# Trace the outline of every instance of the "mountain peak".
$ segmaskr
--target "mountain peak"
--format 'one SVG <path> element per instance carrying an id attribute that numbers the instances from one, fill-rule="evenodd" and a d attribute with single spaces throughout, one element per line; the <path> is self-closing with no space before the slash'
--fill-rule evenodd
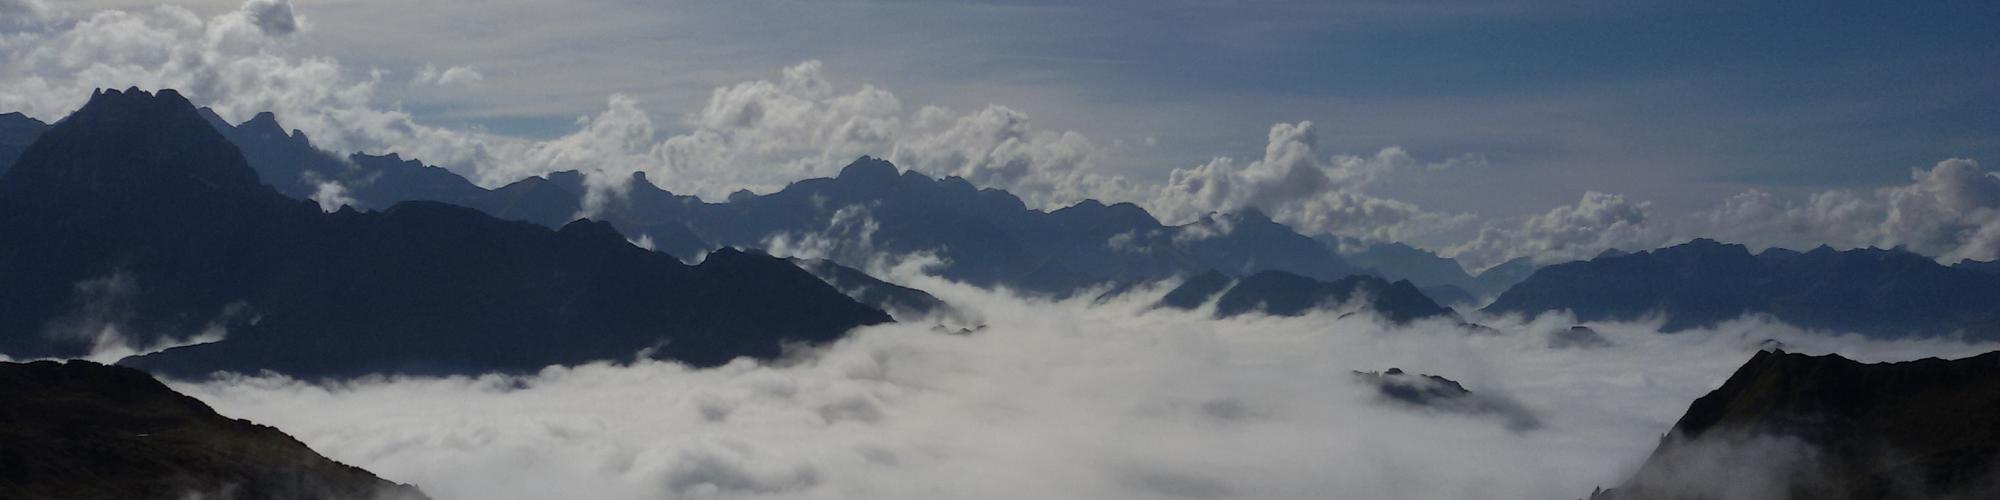
<path id="1" fill-rule="evenodd" d="M 27 124 L 31 124 L 35 126 L 45 126 L 46 124 L 36 119 L 17 111 L 17 112 L 0 113 L 0 125 L 9 125 L 17 123 Z"/>
<path id="2" fill-rule="evenodd" d="M 249 120 L 237 125 L 237 128 L 245 132 L 257 134 L 277 136 L 286 136 L 285 130 L 277 121 L 274 113 L 266 111 L 259 113 Z"/>
<path id="3" fill-rule="evenodd" d="M 1265 222 L 1273 222 L 1271 218 L 1260 209 L 1253 207 L 1245 207 L 1235 213 L 1236 219 L 1240 221 Z"/>
<path id="4" fill-rule="evenodd" d="M 896 166 L 885 160 L 869 156 L 862 156 L 842 169 L 836 178 L 843 181 L 851 181 L 872 184 L 888 184 L 896 181 L 900 174 Z"/>
<path id="5" fill-rule="evenodd" d="M 160 189 L 184 189 L 195 184 L 197 194 L 218 190 L 238 192 L 265 189 L 237 147 L 220 134 L 186 98 L 170 88 L 151 93 L 134 88 L 123 91 L 100 90 L 80 109 L 47 130 L 24 151 L 14 167 L 6 173 L 6 179 L 23 189 L 82 190 L 98 193 L 128 193 Z"/>

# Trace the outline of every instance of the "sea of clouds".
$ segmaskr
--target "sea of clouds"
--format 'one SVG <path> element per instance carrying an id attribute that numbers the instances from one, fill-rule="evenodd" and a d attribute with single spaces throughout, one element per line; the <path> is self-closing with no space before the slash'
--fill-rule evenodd
<path id="1" fill-rule="evenodd" d="M 1444 319 L 1397 327 L 1363 316 L 1210 320 L 1207 311 L 1150 310 L 1161 289 L 1109 301 L 1028 299 L 906 274 L 900 277 L 982 318 L 985 327 L 966 334 L 918 322 L 863 328 L 842 341 L 767 363 L 745 360 L 705 371 L 661 361 L 607 362 L 516 376 L 370 379 L 320 383 L 277 376 L 234 376 L 171 384 L 228 415 L 278 427 L 332 458 L 420 487 L 438 499 L 640 498 L 1575 498 L 1628 477 L 1693 399 L 1713 389 L 1770 339 L 1795 352 L 1836 353 L 1869 362 L 1964 356 L 1997 348 L 1947 339 L 1884 341 L 1808 332 L 1752 317 L 1699 331 L 1659 335 L 1653 323 L 1593 324 L 1612 345 L 1598 348 L 1551 348 L 1550 334 L 1573 325 L 1568 319 L 1469 318 L 1498 330 L 1481 334 Z M 1474 392 L 1530 411 L 1540 426 L 1523 429 L 1496 415 L 1434 411 L 1386 402 L 1351 373 L 1392 368 L 1451 377 Z"/>

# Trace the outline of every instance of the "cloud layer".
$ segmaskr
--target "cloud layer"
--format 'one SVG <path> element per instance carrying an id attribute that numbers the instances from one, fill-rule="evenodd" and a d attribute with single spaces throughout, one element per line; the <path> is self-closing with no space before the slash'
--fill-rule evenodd
<path id="1" fill-rule="evenodd" d="M 1702 236 L 1760 247 L 1806 248 L 1826 243 L 1837 248 L 1876 247 L 1903 247 L 1950 264 L 1962 259 L 1989 260 L 2000 258 L 2000 172 L 1989 171 L 1970 159 L 1949 159 L 1927 168 L 1912 168 L 1909 183 L 1868 190 L 1826 190 L 1795 200 L 1756 189 L 1739 193 L 1706 210 L 1684 215 L 1660 214 L 1648 203 L 1613 194 L 1590 192 L 1575 204 L 1559 207 L 1515 225 L 1491 224 L 1475 239 L 1451 250 L 1464 261 L 1491 264 L 1515 257 L 1532 257 L 1544 263 L 1586 258 L 1608 248 L 1645 250 Z"/>
<path id="2" fill-rule="evenodd" d="M 1995 347 L 1942 341 L 1882 342 L 1818 335 L 1757 321 L 1736 321 L 1713 330 L 1661 336 L 1644 324 L 1597 325 L 1612 346 L 1589 349 L 1551 349 L 1546 335 L 1569 325 L 1560 318 L 1529 324 L 1499 322 L 1501 335 L 1475 335 L 1443 322 L 1392 329 L 1366 318 L 1324 316 L 1208 321 L 1203 312 L 1141 311 L 1144 301 L 1038 303 L 914 277 L 920 285 L 995 321 L 979 332 L 947 335 L 917 324 L 867 328 L 845 341 L 777 363 L 740 362 L 709 371 L 653 362 L 550 368 L 532 376 L 366 380 L 327 385 L 268 376 L 174 384 L 226 414 L 280 427 L 332 458 L 419 485 L 438 498 L 1326 498 L 1568 498 L 1625 478 L 1692 399 L 1719 384 L 1764 338 L 1779 338 L 1792 349 L 1882 360 L 1971 353 Z M 1541 427 L 1525 431 L 1494 415 L 1423 411 L 1382 401 L 1350 372 L 1391 368 L 1450 376 L 1478 394 L 1505 398 L 1538 416 Z"/>

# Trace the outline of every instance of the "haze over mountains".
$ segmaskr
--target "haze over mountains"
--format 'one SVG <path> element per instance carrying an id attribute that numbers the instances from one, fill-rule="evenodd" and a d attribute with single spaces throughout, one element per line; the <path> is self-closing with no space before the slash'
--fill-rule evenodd
<path id="1" fill-rule="evenodd" d="M 834 178 L 800 180 L 771 195 L 740 193 L 719 204 L 666 192 L 642 177 L 593 181 L 574 171 L 524 179 L 493 190 L 483 189 L 447 170 L 396 156 L 351 155 L 345 162 L 313 147 L 302 132 L 286 132 L 268 112 L 234 127 L 209 112 L 208 121 L 243 148 L 253 167 L 279 187 L 290 196 L 380 207 L 406 200 L 434 200 L 476 208 L 498 217 L 558 227 L 582 214 L 607 221 L 629 237 L 685 259 L 719 247 L 761 248 L 826 258 L 851 268 L 869 268 L 886 255 L 930 254 L 942 260 L 938 275 L 978 286 L 1003 286 L 1024 292 L 1063 295 L 1094 285 L 1196 277 L 1212 270 L 1239 279 L 1270 270 L 1328 283 L 1361 273 L 1412 282 L 1428 302 L 1468 309 L 1485 305 L 1539 271 L 1526 257 L 1474 274 L 1454 260 L 1397 242 L 1361 242 L 1325 236 L 1309 238 L 1252 210 L 1209 216 L 1185 226 L 1166 226 L 1134 204 L 1088 201 L 1050 212 L 1029 209 L 1006 191 L 976 188 L 959 178 L 936 179 L 872 158 L 857 159 Z M 1884 335 L 2000 334 L 2000 300 L 1992 292 L 2000 281 L 1976 275 L 1995 264 L 1970 260 L 1948 268 L 1902 249 L 1841 251 L 1852 259 L 1828 259 L 1826 247 L 1805 253 L 1773 248 L 1757 258 L 1767 262 L 1787 261 L 1754 273 L 1720 272 L 1748 255 L 1739 244 L 1741 252 L 1665 253 L 1682 257 L 1683 265 L 1717 272 L 1715 276 L 1670 276 L 1635 268 L 1589 273 L 1606 285 L 1634 288 L 1618 294 L 1568 281 L 1568 271 L 1557 271 L 1485 308 L 1492 313 L 1535 313 L 1569 309 L 1586 321 L 1664 317 L 1670 332 L 1763 312 L 1806 327 Z M 1305 296 L 1303 287 L 1289 287 L 1285 296 L 1263 298 L 1319 306 L 1324 296 Z M 1420 305 L 1400 317 L 1432 315 Z M 1657 298 L 1676 293 L 1697 294 L 1701 299 Z M 1623 257 L 1628 253 L 1608 249 L 1599 258 Z M 1705 247 L 1706 239 L 1682 247 Z"/>
<path id="2" fill-rule="evenodd" d="M 489 191 L 450 171 L 396 155 L 353 154 L 344 158 L 315 148 L 302 131 L 286 131 L 269 112 L 233 126 L 206 109 L 202 115 L 243 151 L 250 165 L 273 187 L 293 198 L 379 210 L 400 201 L 429 200 L 476 208 L 493 216 L 557 227 L 584 215 L 609 222 L 629 236 L 684 259 L 720 247 L 766 248 L 774 245 L 823 244 L 809 250 L 851 267 L 867 267 L 878 255 L 932 252 L 949 263 L 938 271 L 946 277 L 982 286 L 999 285 L 1034 293 L 1064 293 L 1109 281 L 1128 282 L 1197 274 L 1212 269 L 1239 276 L 1272 269 L 1328 281 L 1363 272 L 1414 281 L 1421 286 L 1456 287 L 1471 297 L 1490 296 L 1524 276 L 1525 260 L 1475 279 L 1454 262 L 1405 245 L 1362 245 L 1352 253 L 1372 267 L 1353 266 L 1339 251 L 1335 239 L 1317 243 L 1253 210 L 1238 214 L 1217 214 L 1186 226 L 1166 226 L 1132 203 L 1105 204 L 1092 200 L 1051 212 L 1028 209 L 1019 199 L 1001 190 L 976 188 L 961 178 L 936 179 L 871 158 L 858 159 L 834 178 L 801 180 L 774 194 L 756 195 L 744 192 L 718 204 L 666 192 L 642 177 L 593 180 L 574 170 L 527 178 Z"/>
<path id="3" fill-rule="evenodd" d="M 1968 265 L 1944 266 L 1926 257 L 1900 250 L 1862 249 L 1839 251 L 1824 246 L 1805 252 L 1774 248 L 1753 255 L 1746 247 L 1703 239 L 1653 251 L 1606 255 L 1589 261 L 1560 264 L 1544 268 L 1507 291 L 1486 308 L 1486 312 L 1536 314 L 1558 310 L 1573 311 L 1583 321 L 1627 321 L 1656 316 L 1664 321 L 1663 329 L 1669 332 L 1709 326 L 1749 314 L 1764 314 L 1803 327 L 1887 337 L 1963 334 L 1973 338 L 2000 339 L 2000 275 L 1980 272 Z"/>
<path id="4" fill-rule="evenodd" d="M 1713 329 L 1748 316 L 1835 333 L 1858 332 L 1883 342 L 2000 341 L 2000 275 L 1976 260 L 1949 266 L 1904 250 L 1768 250 L 1705 241 L 1535 268 L 1524 260 L 1469 274 L 1452 261 L 1400 244 L 1309 238 L 1252 210 L 1166 226 L 1133 204 L 1089 201 L 1054 211 L 1029 210 L 1018 197 L 961 180 L 901 171 L 894 164 L 864 156 L 833 177 L 798 181 L 769 195 L 740 194 L 718 204 L 662 191 L 640 176 L 610 184 L 575 172 L 530 178 L 488 191 L 446 170 L 394 156 L 328 155 L 266 114 L 232 127 L 170 90 L 97 92 L 80 111 L 52 125 L 0 117 L 0 148 L 20 144 L 18 158 L 0 172 L 0 352 L 12 358 L 74 357 L 104 352 L 109 345 L 148 351 L 119 363 L 178 380 L 233 380 L 215 373 L 259 374 L 284 380 L 361 380 L 370 375 L 477 377 L 529 387 L 527 379 L 489 377 L 661 360 L 726 376 L 815 361 L 785 356 L 802 348 L 845 349 L 865 365 L 834 367 L 842 376 L 883 382 L 933 368 L 936 359 L 890 362 L 912 346 L 856 334 L 898 318 L 904 335 L 925 329 L 976 336 L 1016 335 L 1024 316 L 1069 322 L 1084 302 L 1114 310 L 1137 300 L 1152 301 L 1134 315 L 1318 330 L 1275 342 L 1414 342 L 1385 353 L 1501 346 L 1556 360 L 1630 354 L 1658 342 L 1571 324 L 1613 326 L 1658 319 L 1667 333 Z M 1499 418 L 1514 433 L 1542 432 L 1568 418 L 1515 400 L 1489 381 L 1386 373 L 1363 377 L 1359 385 L 1423 411 L 1400 411 L 1400 418 Z M 1808 403 L 1828 393 L 1927 394 L 1938 387 L 1972 392 L 1936 397 L 1977 402 L 1985 389 L 1958 379 L 1984 376 L 1983 368 L 1942 370 L 1946 375 L 1759 375 Z M 1762 434 L 1887 432 L 1891 438 L 1927 419 L 1958 419 L 1949 405 L 1824 397 L 1880 427 L 1862 431 L 1745 424 Z M 805 414 L 823 425 L 879 425 L 905 382 L 810 403 Z M 1977 449 L 1925 448 L 1924 491 L 1985 491 L 1976 472 L 1993 460 Z M 1141 408 L 1199 408 L 1199 425 L 1248 425 L 1283 407 L 1232 400 L 1147 402 Z M 930 290 L 891 282 L 860 270 L 880 270 L 911 256 L 931 263 Z M 1875 452 L 1841 440 L 1809 441 L 1841 471 L 1878 469 L 1855 458 Z M 1176 475 L 1142 475 L 1143 491 L 1201 493 L 1231 490 Z M 813 473 L 762 475 L 736 485 L 747 491 L 813 487 Z M 747 475 L 730 465 L 668 474 L 711 487 Z M 1719 391 L 1741 408 L 1777 408 L 1734 378 Z M 724 425 L 744 404 L 697 402 L 701 425 Z M 1288 363 L 1319 363 L 1282 346 L 1238 346 Z M 1676 430 L 1692 437 L 1717 403 L 1698 403 Z M 760 381 L 748 392 L 792 400 L 800 388 Z M 1653 463 L 1615 494 L 1646 498 Z M 985 332 L 978 313 L 998 307 L 1010 332 Z M 1838 364 L 1783 368 L 1782 374 L 1863 372 Z M 1784 423 L 1808 420 L 1826 408 L 1771 410 Z M 1737 377 L 1789 359 L 1760 354 Z M 1067 355 L 1057 350 L 1011 360 L 1024 366 Z M 1879 492 L 1885 485 L 1829 483 L 1828 489 Z M 118 437 L 113 421 L 93 421 L 90 431 Z M 1464 323 L 1462 317 L 1508 323 L 1503 330 Z M 213 469 L 194 474 L 197 489 L 212 486 Z M 1911 383 L 1888 390 L 1869 385 L 1878 379 Z M 1436 360 L 1421 373 L 1460 367 Z M 1480 312 L 1463 307 L 1499 295 Z"/>
<path id="5" fill-rule="evenodd" d="M 800 2 L 132 0 L 0 0 L 0 500 L 139 499 L 184 500 L 1328 500 L 2000 500 L 2000 144 L 1998 2 L 1407 2 Z"/>
<path id="6" fill-rule="evenodd" d="M 379 211 L 405 201 L 433 201 L 472 208 L 493 216 L 560 229 L 582 216 L 605 221 L 626 238 L 688 261 L 720 248 L 753 248 L 831 260 L 842 265 L 851 283 L 887 256 L 929 255 L 938 259 L 937 275 L 977 286 L 1002 286 L 1028 293 L 1065 295 L 1093 285 L 1199 277 L 1210 270 L 1237 278 L 1270 271 L 1326 283 L 1365 273 L 1412 282 L 1427 302 L 1471 308 L 1500 295 L 1485 311 L 1504 314 L 1570 310 L 1586 321 L 1663 317 L 1670 332 L 1760 312 L 1808 327 L 1886 335 L 1991 334 L 1994 329 L 1991 263 L 1971 261 L 1948 267 L 1900 250 L 1768 250 L 1750 267 L 1748 250 L 1708 251 L 1705 240 L 1632 258 L 1609 250 L 1593 263 L 1573 263 L 1540 274 L 1523 258 L 1473 276 L 1452 260 L 1400 243 L 1368 243 L 1329 237 L 1307 238 L 1253 210 L 1235 214 L 1214 214 L 1184 226 L 1165 226 L 1134 204 L 1088 201 L 1050 212 L 1029 209 L 1006 191 L 976 188 L 960 178 L 935 179 L 865 156 L 832 178 L 802 180 L 770 195 L 740 193 L 719 204 L 663 191 L 644 178 L 594 179 L 578 172 L 560 172 L 486 190 L 447 170 L 397 156 L 337 155 L 317 149 L 301 131 L 287 131 L 267 112 L 235 126 L 203 108 L 198 115 L 242 151 L 248 165 L 268 184 L 290 198 Z M 39 136 L 47 126 L 16 114 L 0 116 L 0 155 Z M 1302 287 L 1282 287 L 1288 296 L 1257 298 L 1317 306 L 1326 295 L 1312 296 Z M 893 307 L 876 296 L 869 305 L 919 317 L 928 310 Z M 1706 276 L 1674 275 L 1673 266 L 1715 273 Z M 1615 265 L 1666 258 L 1679 264 Z M 1398 317 L 1430 316 L 1423 305 Z M 1834 260 L 1829 252 L 1855 257 Z"/>

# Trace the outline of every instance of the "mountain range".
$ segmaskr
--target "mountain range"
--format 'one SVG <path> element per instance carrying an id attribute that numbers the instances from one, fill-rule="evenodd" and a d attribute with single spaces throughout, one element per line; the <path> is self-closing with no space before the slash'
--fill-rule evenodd
<path id="1" fill-rule="evenodd" d="M 1971 338 L 2000 339 L 2000 274 L 1981 272 L 1965 266 L 1943 266 L 1930 258 L 1899 249 L 1858 249 L 1839 251 L 1823 246 L 1804 253 L 1775 247 L 1753 255 L 1746 246 L 1701 239 L 1652 251 L 1606 255 L 1590 260 L 1547 266 L 1505 292 L 1484 310 L 1491 313 L 1532 315 L 1559 310 L 1572 311 L 1581 321 L 1621 321 L 1660 316 L 1667 332 L 1706 327 L 1749 314 L 1764 314 L 1801 327 L 1888 337 L 1964 334 Z"/>
<path id="2" fill-rule="evenodd" d="M 16 357 L 78 357 L 111 340 L 144 346 L 226 331 L 224 339 L 127 359 L 123 363 L 160 374 L 194 377 L 218 370 L 333 376 L 373 373 L 467 373 L 534 370 L 549 365 L 648 355 L 707 367 L 742 356 L 774 358 L 788 345 L 832 341 L 853 327 L 891 320 L 783 259 L 720 248 L 695 265 L 634 246 L 607 223 L 580 220 L 552 229 L 436 202 L 400 202 L 376 213 L 347 209 L 325 214 L 317 204 L 287 198 L 263 183 L 238 150 L 177 93 L 132 91 L 99 91 L 78 111 L 46 130 L 0 179 L 0 265 L 0 345 L 0 351 Z"/>
<path id="3" fill-rule="evenodd" d="M 1169 227 L 1135 204 L 1085 201 L 1053 211 L 1033 210 L 1007 191 L 977 188 L 959 177 L 936 178 L 901 170 L 886 161 L 863 156 L 832 177 L 801 180 L 769 195 L 741 192 L 715 204 L 662 190 L 641 173 L 610 181 L 619 191 L 588 213 L 635 238 L 646 237 L 659 250 L 685 258 L 720 247 L 767 248 L 775 237 L 839 242 L 823 256 L 852 268 L 866 268 L 882 254 L 934 253 L 948 262 L 938 271 L 945 277 L 982 286 L 1005 286 L 1018 291 L 1062 295 L 1099 283 L 1153 280 L 1219 270 L 1239 277 L 1274 269 L 1328 281 L 1360 273 L 1407 280 L 1469 302 L 1494 295 L 1532 270 L 1523 259 L 1473 277 L 1454 261 L 1402 244 L 1359 245 L 1355 254 L 1343 257 L 1337 239 L 1306 237 L 1254 210 L 1209 216 L 1189 224 Z M 241 148 L 252 167 L 281 192 L 296 199 L 310 199 L 334 184 L 359 209 L 380 209 L 400 201 L 429 200 L 476 208 L 493 216 L 557 227 L 585 213 L 588 190 L 584 173 L 564 170 L 487 190 L 446 169 L 396 155 L 353 154 L 343 158 L 316 148 L 302 131 L 287 131 L 267 112 L 234 126 L 206 109 L 203 117 Z M 1349 258 L 1367 259 L 1369 266 L 1350 264 Z"/>
<path id="4" fill-rule="evenodd" d="M 279 430 L 217 414 L 201 401 L 175 392 L 142 371 L 81 361 L 21 363 L 0 362 L 0 499 L 75 499 L 376 500 L 420 500 L 426 497 L 414 487 L 383 480 L 364 470 L 327 459 Z"/>
<path id="5" fill-rule="evenodd" d="M 1376 275 L 1393 280 L 1407 280 L 1417 285 L 1425 294 L 1442 303 L 1453 305 L 1475 306 L 1493 297 L 1532 274 L 1536 267 L 1530 258 L 1516 258 L 1474 274 L 1469 272 L 1457 260 L 1399 242 L 1363 242 L 1329 236 L 1316 238 L 1331 247 L 1343 250 L 1340 255 L 1354 265 L 1375 271 Z"/>
<path id="6" fill-rule="evenodd" d="M 1329 282 L 1280 271 L 1263 271 L 1239 279 L 1212 271 L 1189 278 L 1165 294 L 1156 306 L 1190 311 L 1210 303 L 1215 304 L 1214 317 L 1229 318 L 1253 313 L 1277 316 L 1298 316 L 1313 311 L 1333 311 L 1345 313 L 1371 311 L 1394 323 L 1406 323 L 1419 319 L 1456 316 L 1454 311 L 1431 300 L 1408 281 L 1391 282 L 1371 275 L 1353 275 Z"/>
<path id="7" fill-rule="evenodd" d="M 1454 261 L 1402 244 L 1357 245 L 1331 238 L 1310 239 L 1254 210 L 1208 216 L 1187 225 L 1167 226 L 1130 202 L 1106 205 L 1092 199 L 1055 211 L 1032 210 L 1006 191 L 976 188 L 959 177 L 939 179 L 900 170 L 886 161 L 863 156 L 833 178 L 807 179 L 765 196 L 742 192 L 719 204 L 661 190 L 640 173 L 618 181 L 621 192 L 586 213 L 589 186 L 583 173 L 565 170 L 487 190 L 448 170 L 393 154 L 337 156 L 314 146 L 304 132 L 284 129 L 270 112 L 233 125 L 205 107 L 198 114 L 240 150 L 259 177 L 288 198 L 343 202 L 363 210 L 382 210 L 404 201 L 432 201 L 472 208 L 496 217 L 558 228 L 586 214 L 653 248 L 687 260 L 720 247 L 763 248 L 804 241 L 822 242 L 818 256 L 849 269 L 841 274 L 854 276 L 884 255 L 930 253 L 946 262 L 938 271 L 944 277 L 982 286 L 1003 286 L 1026 293 L 1064 295 L 1106 282 L 1129 283 L 1190 276 L 1215 269 L 1242 278 L 1264 271 L 1278 271 L 1329 282 L 1362 273 L 1414 281 L 1423 291 L 1451 304 L 1474 305 L 1523 277 L 1532 269 L 1524 258 L 1473 277 Z M 44 128 L 22 116 L 19 128 L 0 128 L 0 141 L 21 141 Z M 1346 258 L 1366 260 L 1371 267 L 1353 266 Z"/>
<path id="8" fill-rule="evenodd" d="M 1884 336 L 1949 334 L 1994 335 L 2000 322 L 2000 276 L 1989 262 L 1967 261 L 1950 267 L 1902 250 L 1762 251 L 1705 240 L 1636 254 L 1609 250 L 1594 259 L 1539 268 L 1520 258 L 1473 275 L 1455 261 L 1408 245 L 1306 237 L 1252 209 L 1166 226 L 1135 204 L 1085 201 L 1053 212 L 1031 209 L 1007 192 L 901 170 L 886 161 L 863 156 L 832 177 L 801 180 L 770 194 L 739 193 L 718 204 L 661 190 L 641 173 L 617 180 L 623 193 L 585 210 L 591 184 L 584 174 L 566 170 L 487 190 L 448 170 L 391 154 L 334 156 L 265 113 L 233 126 L 207 108 L 175 109 L 179 121 L 98 132 L 96 147 L 62 131 L 74 117 L 50 126 L 18 114 L 0 115 L 0 157 L 22 151 L 6 168 L 5 228 L 39 244 L 7 249 L 3 266 L 21 266 L 9 287 L 41 290 L 0 299 L 0 351 L 22 356 L 77 355 L 110 338 L 146 346 L 227 329 L 240 347 L 205 346 L 133 361 L 169 369 L 177 360 L 234 358 L 196 353 L 252 348 L 275 302 L 239 290 L 283 278 L 286 286 L 257 288 L 254 294 L 316 293 L 291 305 L 345 321 L 362 321 L 332 311 L 423 289 L 385 289 L 387 278 L 356 290 L 335 290 L 314 262 L 353 252 L 423 252 L 430 272 L 532 260 L 542 265 L 509 280 L 557 280 L 582 289 L 647 287 L 641 278 L 613 276 L 621 266 L 658 268 L 657 274 L 725 274 L 710 267 L 738 265 L 786 275 L 767 257 L 733 248 L 779 248 L 819 258 L 795 263 L 850 298 L 905 319 L 922 319 L 949 306 L 924 293 L 861 273 L 886 255 L 929 253 L 941 259 L 940 275 L 971 284 L 1062 296 L 1098 285 L 1182 280 L 1163 305 L 1189 308 L 1215 299 L 1222 316 L 1254 311 L 1285 316 L 1343 301 L 1360 288 L 1397 321 L 1446 313 L 1444 305 L 1473 306 L 1494 295 L 1486 313 L 1531 315 L 1566 309 L 1585 322 L 1661 317 L 1668 332 L 1700 327 L 1754 313 L 1807 327 Z M 701 363 L 719 363 L 736 354 L 773 355 L 782 339 L 767 338 L 745 345 L 681 339 L 659 353 Z M 580 301 L 536 286 L 522 292 L 562 303 L 545 328 L 567 328 L 627 303 L 599 295 Z M 370 364 L 370 369 L 448 370 L 533 364 L 495 352 L 487 360 L 439 368 L 414 359 Z M 384 248 L 396 230 L 458 240 L 461 248 Z M 598 356 L 656 336 L 626 332 L 606 344 L 556 356 L 562 360 Z M 158 171 L 137 175 L 110 167 L 161 161 L 197 173 L 195 182 Z M 551 257 L 579 251 L 571 245 L 622 256 L 594 267 Z M 631 249 L 625 240 L 701 265 L 675 267 Z M 214 237 L 181 242 L 168 233 L 211 222 Z M 173 152 L 158 158 L 113 158 L 107 147 Z M 327 215 L 305 200 L 337 198 L 350 207 Z M 466 251 L 512 238 L 538 242 L 477 252 Z M 822 342 L 838 334 L 816 330 L 798 339 Z M 227 265 L 226 274 L 175 271 Z M 37 142 L 67 143 L 35 156 Z M 478 264 L 455 261 L 484 253 L 493 260 Z M 839 324 L 876 322 L 848 314 Z M 485 309 L 466 304 L 451 317 Z M 381 297 L 343 300 L 363 290 Z M 527 328 L 517 318 L 487 320 Z M 633 318 L 623 329 L 646 330 Z M 70 168 L 85 160 L 106 164 Z M 218 190 L 231 196 L 191 194 Z"/>

